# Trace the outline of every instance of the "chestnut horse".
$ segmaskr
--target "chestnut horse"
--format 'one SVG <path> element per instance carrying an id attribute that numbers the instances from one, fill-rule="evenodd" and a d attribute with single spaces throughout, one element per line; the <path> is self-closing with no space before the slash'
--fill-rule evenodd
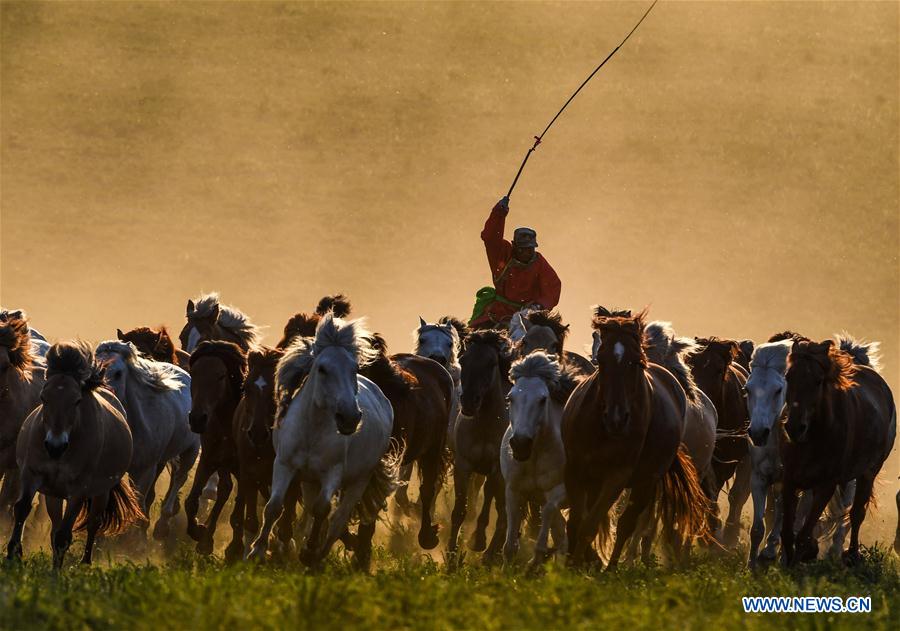
<path id="1" fill-rule="evenodd" d="M 190 428 L 201 436 L 201 453 L 191 489 L 185 503 L 189 536 L 197 542 L 197 551 L 202 554 L 212 554 L 217 520 L 231 492 L 233 485 L 231 476 L 239 476 L 238 456 L 233 429 L 234 412 L 240 400 L 247 369 L 247 356 L 241 348 L 233 343 L 221 341 L 202 341 L 192 354 L 190 364 L 192 402 L 189 418 Z M 202 489 L 214 472 L 219 474 L 216 499 L 204 526 L 198 525 L 196 518 Z"/>
<path id="2" fill-rule="evenodd" d="M 19 435 L 16 455 L 21 474 L 21 492 L 15 507 L 15 525 L 7 547 L 7 558 L 16 559 L 22 556 L 22 532 L 36 493 L 44 494 L 51 523 L 51 538 L 54 568 L 60 568 L 72 540 L 72 532 L 86 528 L 88 534 L 81 563 L 91 564 L 94 540 L 98 534 L 122 532 L 130 524 L 145 519 L 140 506 L 140 501 L 125 474 L 132 456 L 132 439 L 123 408 L 112 392 L 103 387 L 102 370 L 88 345 L 80 342 L 52 345 L 47 356 L 46 382 L 41 393 L 42 403 L 27 418 Z"/>
<path id="3" fill-rule="evenodd" d="M 117 337 L 120 341 L 132 343 L 140 352 L 156 361 L 170 363 L 178 366 L 185 370 L 189 370 L 189 353 L 175 347 L 174 343 L 165 326 L 161 326 L 158 330 L 147 327 L 138 327 L 125 332 L 117 328 Z"/>
<path id="4" fill-rule="evenodd" d="M 242 559 L 245 553 L 244 530 L 255 536 L 260 526 L 257 511 L 258 495 L 269 498 L 275 452 L 272 442 L 272 432 L 276 415 L 275 384 L 276 368 L 284 353 L 280 350 L 262 347 L 249 353 L 247 359 L 247 375 L 245 379 L 242 396 L 234 414 L 233 432 L 238 454 L 239 470 L 236 499 L 230 522 L 233 530 L 233 539 L 225 551 L 225 560 L 232 561 Z M 278 525 L 279 538 L 286 552 L 293 534 L 293 526 L 300 489 L 299 483 L 289 488 L 289 497 Z"/>
<path id="5" fill-rule="evenodd" d="M 513 315 L 510 325 L 510 338 L 516 343 L 515 348 L 516 355 L 521 358 L 539 349 L 559 357 L 563 368 L 567 367 L 577 375 L 587 375 L 593 373 L 594 367 L 590 360 L 578 354 L 563 348 L 569 331 L 569 325 L 563 323 L 561 315 L 555 310 L 536 310 L 534 311 L 520 311 Z"/>
<path id="6" fill-rule="evenodd" d="M 260 344 L 261 334 L 259 328 L 251 322 L 249 317 L 235 307 L 222 304 L 217 293 L 210 293 L 188 301 L 186 309 L 186 323 L 179 336 L 182 349 L 191 354 L 200 342 L 206 340 L 217 341 L 215 340 L 227 341 L 237 344 L 246 352 Z"/>
<path id="7" fill-rule="evenodd" d="M 461 408 L 454 432 L 454 488 L 455 500 L 451 520 L 451 529 L 448 552 L 456 553 L 459 530 L 466 517 L 470 478 L 474 472 L 487 477 L 483 490 L 484 501 L 471 545 L 472 550 L 483 551 L 487 545 L 486 558 L 490 559 L 498 554 L 504 542 L 506 524 L 505 485 L 500 468 L 500 445 L 508 424 L 506 397 L 511 387 L 509 376 L 512 359 L 511 342 L 503 331 L 488 329 L 470 332 L 463 342 L 464 349 L 460 357 L 461 371 Z M 486 531 L 492 501 L 497 511 L 495 530 L 489 546 L 486 541 Z"/>
<path id="8" fill-rule="evenodd" d="M 893 446 L 896 434 L 896 409 L 891 391 L 884 379 L 872 368 L 855 363 L 852 355 L 836 347 L 832 340 L 819 343 L 802 341 L 793 343 L 786 375 L 787 388 L 786 405 L 788 412 L 785 428 L 788 439 L 781 446 L 784 469 L 782 491 L 783 515 L 782 532 L 782 553 L 785 564 L 815 559 L 818 547 L 813 537 L 813 529 L 838 485 L 856 479 L 856 490 L 850 513 L 851 535 L 845 558 L 849 563 L 859 561 L 859 529 L 865 517 L 874 482 Z M 810 512 L 795 539 L 794 524 L 799 490 L 812 490 L 813 496 Z"/>
<path id="9" fill-rule="evenodd" d="M 432 522 L 434 500 L 440 488 L 444 464 L 444 452 L 448 425 L 455 392 L 450 374 L 438 363 L 430 359 L 411 354 L 400 354 L 388 356 L 384 339 L 378 333 L 370 336 L 371 347 L 378 353 L 371 362 L 361 370 L 361 374 L 376 384 L 392 404 L 394 415 L 392 436 L 404 449 L 401 467 L 410 473 L 413 462 L 418 466 L 421 482 L 419 494 L 420 500 L 421 518 L 418 540 L 420 546 L 428 551 L 438 545 L 438 526 Z"/>
<path id="10" fill-rule="evenodd" d="M 0 495 L 0 509 L 5 513 L 17 499 L 19 482 L 19 473 L 16 462 L 16 441 L 25 418 L 40 404 L 40 393 L 45 381 L 45 363 L 33 353 L 32 339 L 26 319 L 9 315 L 5 320 L 0 320 L 0 476 L 3 480 Z"/>
<path id="11" fill-rule="evenodd" d="M 711 400 L 716 410 L 718 419 L 717 436 L 713 457 L 711 484 L 706 486 L 708 496 L 713 502 L 711 518 L 713 530 L 718 531 L 720 523 L 717 500 L 722 489 L 728 480 L 734 478 L 729 494 L 729 512 L 720 541 L 726 548 L 732 548 L 737 544 L 740 531 L 741 512 L 751 493 L 750 482 L 752 467 L 749 455 L 750 442 L 748 437 L 749 417 L 744 390 L 748 374 L 737 361 L 740 354 L 740 345 L 736 341 L 711 337 L 707 338 L 695 338 L 697 350 L 687 357 L 695 383 Z"/>
<path id="12" fill-rule="evenodd" d="M 646 510 L 658 509 L 664 528 L 680 547 L 706 534 L 708 505 L 692 462 L 682 446 L 687 400 L 681 385 L 669 371 L 648 361 L 644 348 L 645 312 L 633 317 L 601 317 L 594 320 L 597 370 L 575 389 L 564 408 L 562 432 L 566 454 L 565 477 L 570 510 L 567 526 L 570 562 L 576 564 L 597 559 L 591 545 L 599 529 L 605 540 L 610 509 L 625 489 L 631 489 L 629 502 L 617 525 L 614 545 L 608 563 L 608 570 L 616 567 L 625 544 L 635 531 L 639 516 Z"/>

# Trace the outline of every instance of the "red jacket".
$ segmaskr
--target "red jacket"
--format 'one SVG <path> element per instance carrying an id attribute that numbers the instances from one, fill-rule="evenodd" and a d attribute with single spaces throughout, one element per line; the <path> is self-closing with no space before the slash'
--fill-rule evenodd
<path id="1" fill-rule="evenodd" d="M 558 304 L 561 290 L 561 282 L 555 271 L 541 254 L 536 252 L 534 258 L 530 263 L 524 264 L 512 259 L 513 244 L 503 238 L 507 209 L 498 204 L 493 208 L 480 236 L 484 242 L 494 284 L 498 294 L 525 307 L 535 303 L 546 309 L 551 309 Z M 472 327 L 506 321 L 519 309 L 514 306 L 498 301 L 489 305 L 481 317 L 471 323 Z"/>

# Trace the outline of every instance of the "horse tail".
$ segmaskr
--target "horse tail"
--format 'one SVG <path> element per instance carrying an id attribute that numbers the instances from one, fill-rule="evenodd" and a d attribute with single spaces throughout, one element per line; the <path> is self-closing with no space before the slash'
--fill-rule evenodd
<path id="1" fill-rule="evenodd" d="M 362 497 L 354 510 L 354 517 L 362 523 L 373 523 L 378 517 L 379 513 L 387 508 L 387 500 L 401 484 L 400 471 L 404 454 L 403 448 L 392 438 L 392 444 L 373 471 Z"/>
<path id="2" fill-rule="evenodd" d="M 711 503 L 703 491 L 698 474 L 683 444 L 680 443 L 675 459 L 659 485 L 657 501 L 659 512 L 664 528 L 679 540 L 681 544 L 687 544 L 696 539 L 710 540 L 708 517 L 711 510 Z"/>
<path id="3" fill-rule="evenodd" d="M 140 496 L 127 477 L 123 477 L 110 491 L 108 501 L 103 513 L 97 535 L 115 535 L 123 533 L 131 524 L 147 520 L 141 507 Z M 73 527 L 74 532 L 87 529 L 87 520 L 89 512 L 89 501 L 83 505 Z"/>

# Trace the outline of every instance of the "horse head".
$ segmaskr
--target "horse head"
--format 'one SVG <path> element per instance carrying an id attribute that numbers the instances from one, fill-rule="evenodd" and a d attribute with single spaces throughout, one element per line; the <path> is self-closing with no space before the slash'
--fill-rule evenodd
<path id="1" fill-rule="evenodd" d="M 464 350 L 460 357 L 461 373 L 461 413 L 468 417 L 475 416 L 489 396 L 491 390 L 500 391 L 503 387 L 510 368 L 512 358 L 509 338 L 504 331 L 490 329 L 471 332 L 465 339 Z"/>
<path id="2" fill-rule="evenodd" d="M 607 433 L 617 435 L 626 431 L 638 401 L 639 389 L 645 376 L 644 372 L 648 362 L 643 346 L 644 329 L 646 313 L 642 312 L 635 316 L 602 316 L 593 318 L 595 358 L 598 368 L 597 374 L 601 376 L 603 385 L 600 390 L 602 423 Z"/>

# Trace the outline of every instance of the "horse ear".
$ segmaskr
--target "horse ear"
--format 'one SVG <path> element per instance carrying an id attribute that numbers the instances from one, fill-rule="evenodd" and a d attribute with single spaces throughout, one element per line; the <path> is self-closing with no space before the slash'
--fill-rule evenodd
<path id="1" fill-rule="evenodd" d="M 219 315 L 220 311 L 220 307 L 218 303 L 217 303 L 215 304 L 214 304 L 209 317 L 214 322 L 218 320 Z"/>
<path id="2" fill-rule="evenodd" d="M 120 341 L 125 341 L 125 336 L 121 329 L 117 328 L 117 339 L 122 340 Z"/>
<path id="3" fill-rule="evenodd" d="M 817 346 L 827 353 L 833 348 L 835 344 L 833 340 L 826 340 Z"/>
<path id="4" fill-rule="evenodd" d="M 598 304 L 593 306 L 593 310 L 594 316 L 598 318 L 603 317 L 610 317 L 611 315 L 610 311 L 601 305 Z"/>
<path id="5" fill-rule="evenodd" d="M 194 303 L 192 299 L 187 300 L 186 312 L 186 316 L 188 316 L 192 315 L 195 309 L 195 307 Z"/>
<path id="6" fill-rule="evenodd" d="M 419 315 L 420 328 L 423 327 L 427 326 L 427 322 L 420 316 Z"/>
<path id="7" fill-rule="evenodd" d="M 736 360 L 740 354 L 740 347 L 737 341 L 730 341 L 728 344 L 730 351 L 730 353 L 732 360 Z"/>

